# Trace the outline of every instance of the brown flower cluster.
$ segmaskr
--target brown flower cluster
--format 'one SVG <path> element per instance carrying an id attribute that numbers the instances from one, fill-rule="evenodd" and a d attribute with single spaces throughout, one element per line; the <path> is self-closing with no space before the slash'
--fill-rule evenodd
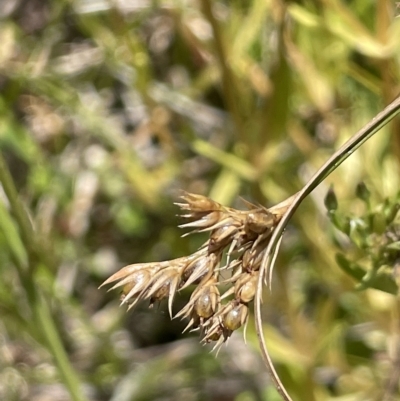
<path id="1" fill-rule="evenodd" d="M 118 281 L 111 289 L 122 287 L 121 304 L 127 304 L 129 310 L 141 300 L 149 299 L 151 305 L 168 297 L 168 307 L 171 318 L 173 301 L 177 292 L 190 286 L 196 286 L 188 303 L 175 317 L 188 318 L 189 322 L 186 328 L 199 329 L 204 343 L 215 342 L 217 347 L 227 340 L 233 332 L 247 323 L 249 312 L 248 304 L 254 299 L 259 268 L 270 237 L 286 208 L 284 203 L 269 209 L 246 202 L 247 210 L 243 211 L 224 206 L 204 196 L 188 193 L 181 195 L 182 203 L 176 203 L 184 213 L 182 217 L 186 218 L 189 222 L 179 227 L 192 228 L 192 233 L 201 232 L 210 232 L 209 239 L 201 246 L 199 250 L 191 255 L 168 261 L 130 265 L 123 268 L 105 281 L 102 285 Z M 221 296 L 221 287 L 228 288 Z M 224 254 L 227 262 L 221 266 Z"/>

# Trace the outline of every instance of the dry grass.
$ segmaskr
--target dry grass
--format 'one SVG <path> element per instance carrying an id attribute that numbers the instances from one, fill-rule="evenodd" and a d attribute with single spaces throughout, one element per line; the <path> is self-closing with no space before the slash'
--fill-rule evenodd
<path id="1" fill-rule="evenodd" d="M 181 196 L 183 203 L 176 203 L 185 213 L 183 217 L 191 221 L 180 226 L 186 228 L 193 228 L 193 232 L 210 232 L 209 238 L 194 254 L 169 261 L 130 265 L 123 268 L 106 280 L 102 285 L 117 282 L 111 289 L 122 287 L 121 304 L 128 304 L 130 310 L 139 300 L 150 299 L 150 306 L 167 297 L 170 317 L 173 317 L 172 306 L 176 292 L 184 289 L 191 285 L 196 286 L 187 304 L 175 317 L 190 318 L 187 328 L 199 329 L 203 337 L 202 341 L 206 343 L 213 341 L 216 349 L 231 336 L 232 332 L 247 324 L 249 313 L 248 305 L 253 299 L 255 295 L 258 273 L 269 240 L 274 229 L 290 203 L 286 201 L 269 209 L 247 203 L 248 210 L 243 211 L 223 206 L 219 203 L 200 195 L 186 193 Z M 223 251 L 227 249 L 226 264 L 221 266 Z M 223 304 L 221 300 L 230 297 L 230 301 Z M 220 286 L 226 288 L 221 297 Z"/>

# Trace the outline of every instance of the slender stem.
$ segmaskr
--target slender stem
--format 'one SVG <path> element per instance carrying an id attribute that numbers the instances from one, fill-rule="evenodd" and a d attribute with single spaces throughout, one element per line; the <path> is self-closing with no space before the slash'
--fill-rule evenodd
<path id="1" fill-rule="evenodd" d="M 297 194 L 293 202 L 288 208 L 282 219 L 276 228 L 270 242 L 271 250 L 275 247 L 278 239 L 292 216 L 305 198 L 328 176 L 361 146 L 365 142 L 369 139 L 391 120 L 400 112 L 400 96 L 399 96 L 352 137 L 337 151 L 332 155 Z M 268 247 L 267 252 L 268 255 Z"/>
<path id="2" fill-rule="evenodd" d="M 36 252 L 36 244 L 34 232 L 29 218 L 18 196 L 18 194 L 11 175 L 3 157 L 0 153 L 0 180 L 4 191 L 10 203 L 12 211 L 20 229 L 21 238 L 31 258 Z"/>
<path id="3" fill-rule="evenodd" d="M 30 274 L 33 274 L 33 270 L 39 260 L 49 268 L 53 266 L 52 254 L 49 250 L 45 242 L 40 241 L 39 233 L 35 232 L 30 219 L 28 212 L 20 200 L 18 193 L 11 175 L 4 159 L 0 153 L 0 181 L 11 206 L 11 211 L 18 225 L 21 239 L 27 251 L 29 260 L 28 267 Z"/>
<path id="4" fill-rule="evenodd" d="M 257 287 L 254 306 L 256 330 L 264 362 L 277 390 L 285 401 L 291 401 L 290 397 L 283 386 L 275 370 L 265 343 L 261 314 L 261 308 L 263 284 L 265 276 L 270 286 L 271 284 L 273 267 L 275 262 L 283 232 L 290 219 L 305 198 L 329 175 L 353 153 L 357 149 L 377 132 L 400 112 L 400 96 L 399 96 L 352 137 L 337 151 L 331 156 L 328 160 L 314 175 L 302 189 L 296 194 L 294 199 L 279 223 L 275 229 L 264 255 L 260 268 L 260 272 Z"/>
<path id="5" fill-rule="evenodd" d="M 32 306 L 36 322 L 37 322 L 41 329 L 45 339 L 46 345 L 51 353 L 57 365 L 60 376 L 63 382 L 68 390 L 73 401 L 85 401 L 87 400 L 83 393 L 81 384 L 79 379 L 69 360 L 53 319 L 46 300 L 36 291 L 36 298 L 34 303 Z"/>
<path id="6" fill-rule="evenodd" d="M 40 260 L 43 253 L 39 248 L 37 237 L 29 218 L 28 214 L 18 196 L 16 188 L 8 168 L 1 153 L 0 154 L 0 180 L 11 207 L 12 212 L 19 227 L 21 238 L 28 252 L 28 270 L 20 263 L 17 254 L 13 258 L 19 262 L 16 264 L 19 277 L 28 299 L 29 303 L 32 308 L 34 323 L 41 331 L 46 345 L 53 357 L 58 367 L 59 373 L 73 401 L 87 401 L 82 392 L 79 380 L 72 366 L 69 361 L 61 339 L 50 311 L 46 302 L 38 287 L 34 283 L 35 266 L 41 262 L 45 264 L 46 260 Z"/>

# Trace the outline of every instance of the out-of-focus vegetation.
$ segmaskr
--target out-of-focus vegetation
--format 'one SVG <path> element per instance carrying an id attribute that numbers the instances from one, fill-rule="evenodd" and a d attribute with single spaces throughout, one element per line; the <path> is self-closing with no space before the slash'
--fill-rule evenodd
<path id="1" fill-rule="evenodd" d="M 394 1 L 337 0 L 311 1 L 255 0 L 251 1 L 43 0 L 1 0 L 0 5 L 0 148 L 6 164 L 0 166 L 3 187 L 0 211 L 0 400 L 53 400 L 279 400 L 267 377 L 257 351 L 257 341 L 250 317 L 247 347 L 236 334 L 217 357 L 198 345 L 197 335 L 180 334 L 186 322 L 170 321 L 164 304 L 150 312 L 144 304 L 126 315 L 114 293 L 96 289 L 103 280 L 125 264 L 170 259 L 192 253 L 202 242 L 201 236 L 183 237 L 173 203 L 181 189 L 206 195 L 226 205 L 241 205 L 239 197 L 270 206 L 297 192 L 318 166 L 342 143 L 400 92 L 400 21 Z M 374 241 L 388 231 L 385 210 L 399 202 L 400 125 L 398 118 L 370 140 L 321 185 L 295 215 L 291 228 L 286 233 L 271 293 L 265 295 L 265 334 L 280 376 L 294 400 L 398 400 L 400 363 L 398 279 L 398 228 L 390 228 L 391 248 L 382 273 L 380 264 L 368 265 L 384 245 Z M 323 201 L 329 184 L 334 185 L 340 213 L 329 221 Z M 355 197 L 358 182 L 365 181 L 373 203 Z M 391 290 L 372 281 L 387 274 Z M 175 301 L 182 306 L 191 294 L 187 291 Z M 346 218 L 353 226 L 340 225 Z"/>

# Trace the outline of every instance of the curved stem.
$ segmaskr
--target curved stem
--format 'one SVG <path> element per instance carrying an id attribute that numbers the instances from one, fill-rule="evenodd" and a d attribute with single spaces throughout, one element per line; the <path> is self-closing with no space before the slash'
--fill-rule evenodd
<path id="1" fill-rule="evenodd" d="M 256 330 L 264 362 L 277 390 L 285 401 L 292 401 L 281 382 L 275 370 L 267 349 L 263 333 L 261 313 L 261 309 L 263 282 L 265 275 L 268 283 L 271 284 L 273 268 L 278 251 L 283 232 L 290 219 L 305 198 L 328 176 L 341 164 L 357 149 L 377 132 L 400 112 L 400 96 L 399 96 L 352 137 L 337 151 L 330 157 L 327 161 L 295 196 L 293 201 L 285 213 L 275 229 L 267 248 L 262 261 L 257 286 L 254 307 Z"/>

